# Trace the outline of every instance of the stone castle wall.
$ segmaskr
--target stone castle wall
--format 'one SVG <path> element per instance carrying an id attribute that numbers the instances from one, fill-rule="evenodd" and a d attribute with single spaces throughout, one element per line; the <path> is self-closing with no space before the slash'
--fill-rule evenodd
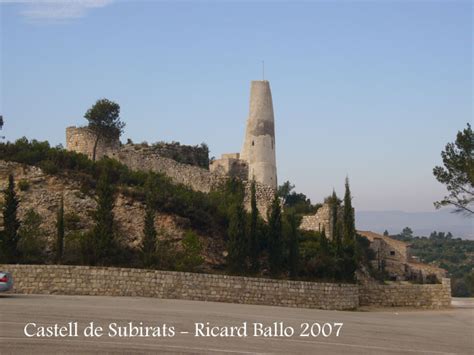
<path id="1" fill-rule="evenodd" d="M 93 155 L 93 149 L 96 138 L 95 134 L 91 130 L 86 127 L 73 127 L 66 127 L 66 148 L 69 150 L 85 154 L 91 159 Z M 106 155 L 110 156 L 120 149 L 120 140 L 105 140 L 103 139 L 98 141 L 96 151 L 96 158 L 97 160 Z"/>
<path id="2" fill-rule="evenodd" d="M 225 176 L 236 177 L 242 180 L 248 180 L 249 170 L 248 163 L 240 158 L 240 153 L 234 153 L 232 154 L 223 154 L 221 158 L 213 161 L 210 165 L 209 168 L 211 172 Z"/>
<path id="3" fill-rule="evenodd" d="M 227 178 L 225 175 L 194 165 L 180 163 L 172 159 L 162 156 L 159 149 L 154 149 L 131 144 L 122 145 L 118 142 L 100 142 L 97 148 L 96 156 L 97 160 L 104 156 L 116 159 L 130 168 L 134 170 L 152 171 L 164 174 L 170 178 L 175 184 L 182 184 L 196 191 L 208 193 L 223 183 Z M 94 141 L 94 135 L 89 129 L 85 128 L 68 127 L 66 130 L 66 149 L 85 154 L 91 158 Z M 266 218 L 268 210 L 273 199 L 275 191 L 271 187 L 256 183 L 257 206 L 262 217 Z M 250 207 L 250 195 L 246 194 L 245 206 L 249 211 Z M 250 192 L 250 182 L 244 182 L 246 191 Z"/>
<path id="4" fill-rule="evenodd" d="M 192 165 L 179 163 L 172 159 L 164 157 L 153 150 L 147 149 L 143 150 L 139 149 L 132 145 L 125 145 L 118 151 L 109 156 L 116 159 L 134 170 L 153 171 L 167 175 L 174 183 L 186 185 L 194 190 L 207 193 L 224 181 L 221 176 L 213 174 L 208 170 Z"/>
<path id="5" fill-rule="evenodd" d="M 0 265 L 0 269 L 7 270 L 12 273 L 14 280 L 14 292 L 30 294 L 32 293 L 53 294 L 85 295 L 134 296 L 221 302 L 311 308 L 343 310 L 356 308 L 358 304 L 357 286 L 349 284 L 318 283 L 217 275 L 105 267 L 38 265 Z"/>
<path id="6" fill-rule="evenodd" d="M 14 279 L 14 292 L 26 294 L 50 294 L 116 296 L 134 296 L 250 304 L 341 310 L 354 309 L 360 306 L 389 307 L 417 307 L 433 309 L 449 307 L 451 302 L 450 279 L 443 279 L 442 284 L 425 285 L 405 284 L 398 283 L 389 285 L 369 284 L 364 285 L 308 282 L 218 275 L 107 267 L 52 265 L 0 265 L 0 269 L 11 272 Z"/>
<path id="7" fill-rule="evenodd" d="M 270 210 L 275 194 L 275 190 L 271 187 L 263 184 L 256 183 L 256 194 L 257 208 L 260 214 L 264 220 L 267 220 L 268 214 Z M 248 212 L 251 210 L 251 187 L 252 183 L 247 180 L 244 184 L 245 193 L 244 202 L 244 206 Z"/>
<path id="8" fill-rule="evenodd" d="M 209 152 L 207 147 L 203 144 L 200 146 L 196 146 L 182 145 L 177 142 L 168 143 L 164 142 L 158 142 L 147 148 L 154 151 L 163 157 L 170 158 L 180 163 L 193 165 L 201 167 L 205 169 L 209 169 Z"/>
<path id="9" fill-rule="evenodd" d="M 317 211 L 314 215 L 303 216 L 300 226 L 300 229 L 305 230 L 313 231 L 317 231 L 321 232 L 324 229 L 327 238 L 332 239 L 332 227 L 331 216 L 332 214 L 330 205 L 328 203 L 324 203 Z"/>

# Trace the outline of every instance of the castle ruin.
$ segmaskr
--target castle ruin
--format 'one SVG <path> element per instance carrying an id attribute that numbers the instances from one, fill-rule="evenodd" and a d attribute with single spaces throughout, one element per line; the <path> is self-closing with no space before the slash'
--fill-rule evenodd
<path id="1" fill-rule="evenodd" d="M 196 147 L 182 146 L 175 144 L 148 145 L 131 143 L 123 144 L 118 140 L 99 140 L 95 154 L 97 159 L 107 156 L 115 159 L 135 170 L 149 170 L 167 175 L 173 182 L 187 186 L 197 191 L 208 193 L 230 177 L 234 177 L 243 181 L 246 192 L 244 203 L 247 209 L 250 210 L 250 187 L 253 180 L 256 184 L 257 206 L 262 217 L 266 219 L 268 210 L 274 197 L 277 187 L 277 181 L 275 127 L 273 105 L 270 85 L 267 80 L 251 81 L 249 107 L 249 115 L 247 119 L 245 135 L 241 152 L 222 154 L 221 158 L 213 161 L 206 166 L 189 163 L 185 164 L 172 158 L 179 153 L 178 149 L 186 148 L 191 156 L 190 161 L 203 161 L 202 152 L 198 152 Z M 86 127 L 67 127 L 66 132 L 66 149 L 84 154 L 91 158 L 95 139 L 95 134 Z M 333 236 L 333 230 L 330 204 L 325 203 L 314 215 L 304 216 L 300 228 L 304 230 L 324 231 L 330 240 Z"/>
<path id="2" fill-rule="evenodd" d="M 230 177 L 236 177 L 244 182 L 245 193 L 244 206 L 250 210 L 250 188 L 253 180 L 256 184 L 257 206 L 262 217 L 266 219 L 268 210 L 274 197 L 277 186 L 274 123 L 273 107 L 269 81 L 251 81 L 250 110 L 242 153 L 224 154 L 221 159 L 204 166 L 197 164 L 179 162 L 172 158 L 174 153 L 179 154 L 178 150 L 186 148 L 191 156 L 191 161 L 197 160 L 202 161 L 202 154 L 197 147 L 182 146 L 175 144 L 162 144 L 149 146 L 145 144 L 134 144 L 130 142 L 123 144 L 118 140 L 99 140 L 96 151 L 96 158 L 99 159 L 105 156 L 115 159 L 135 170 L 149 170 L 167 175 L 175 183 L 182 184 L 194 190 L 207 193 L 219 186 Z M 66 149 L 84 154 L 91 158 L 96 135 L 88 127 L 66 127 Z"/>
<path id="3" fill-rule="evenodd" d="M 270 85 L 268 81 L 263 80 L 261 81 L 252 81 L 250 95 L 249 115 L 247 120 L 245 137 L 241 153 L 223 154 L 220 159 L 214 161 L 210 166 L 210 170 L 222 175 L 239 177 L 249 181 L 253 180 L 257 182 L 271 187 L 277 189 L 277 177 L 275 143 L 275 128 L 273 106 Z"/>
<path id="4" fill-rule="evenodd" d="M 245 193 L 244 206 L 250 211 L 250 189 L 253 181 L 256 185 L 257 208 L 265 220 L 277 189 L 277 177 L 275 143 L 275 125 L 270 85 L 268 81 L 251 81 L 251 87 L 249 115 L 247 121 L 244 141 L 241 153 L 223 154 L 221 158 L 209 163 L 206 146 L 204 155 L 202 148 L 162 143 L 153 145 L 128 143 L 123 145 L 119 140 L 102 140 L 98 142 L 96 154 L 97 159 L 106 156 L 118 160 L 132 169 L 157 172 L 166 175 L 175 183 L 184 185 L 194 190 L 207 193 L 219 186 L 230 177 L 237 177 L 244 183 Z M 385 270 L 393 280 L 407 280 L 418 274 L 423 281 L 430 275 L 435 275 L 439 280 L 445 276 L 444 270 L 417 263 L 409 255 L 406 243 L 395 241 L 389 238 L 370 232 L 358 232 L 368 239 L 377 256 L 374 267 Z M 329 200 L 325 202 L 313 215 L 304 216 L 299 228 L 304 230 L 324 232 L 330 240 L 334 237 L 334 211 Z M 66 149 L 88 155 L 91 159 L 96 136 L 88 127 L 67 127 L 66 132 Z M 184 150 L 188 156 L 185 163 L 176 159 Z M 340 206 L 337 210 L 338 216 L 342 212 Z"/>

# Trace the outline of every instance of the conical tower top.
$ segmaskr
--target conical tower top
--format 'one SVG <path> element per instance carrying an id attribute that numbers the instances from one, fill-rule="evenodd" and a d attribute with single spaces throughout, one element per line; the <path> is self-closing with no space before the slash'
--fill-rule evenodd
<path id="1" fill-rule="evenodd" d="M 249 179 L 256 181 L 275 188 L 277 187 L 276 165 L 275 142 L 275 134 L 273 106 L 270 85 L 267 80 L 251 81 L 250 105 L 245 137 L 240 159 L 247 161 L 249 168 Z"/>

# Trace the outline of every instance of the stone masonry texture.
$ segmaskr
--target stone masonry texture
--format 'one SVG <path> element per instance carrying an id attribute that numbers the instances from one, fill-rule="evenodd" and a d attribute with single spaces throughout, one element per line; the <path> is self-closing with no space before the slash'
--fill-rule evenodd
<path id="1" fill-rule="evenodd" d="M 406 284 L 372 285 L 359 288 L 359 298 L 361 306 L 390 307 L 412 307 L 434 309 L 449 307 L 451 303 L 451 287 L 449 278 L 443 278 L 441 284 Z"/>
<path id="2" fill-rule="evenodd" d="M 118 143 L 110 142 L 109 144 L 103 143 L 98 145 L 96 156 L 99 160 L 103 155 L 115 159 L 134 170 L 151 171 L 161 173 L 169 177 L 173 183 L 182 184 L 196 191 L 207 193 L 224 183 L 227 177 L 217 172 L 213 172 L 203 168 L 193 165 L 180 163 L 172 159 L 163 156 L 155 149 L 144 148 L 139 145 L 127 144 L 122 146 Z M 89 129 L 85 127 L 68 127 L 66 130 L 66 149 L 84 154 L 90 157 L 92 156 L 93 136 Z M 266 219 L 268 210 L 274 197 L 275 191 L 272 187 L 256 182 L 257 206 L 262 217 Z M 246 210 L 250 210 L 250 199 L 248 193 L 245 203 Z M 244 181 L 246 191 L 250 191 L 250 182 Z"/>
<path id="3" fill-rule="evenodd" d="M 352 309 L 358 306 L 357 286 L 348 284 L 315 283 L 218 275 L 106 267 L 39 265 L 0 265 L 0 269 L 12 272 L 14 280 L 14 292 L 27 294 L 34 293 L 82 295 L 135 296 L 222 302 L 310 308 L 333 309 Z"/>
<path id="4" fill-rule="evenodd" d="M 359 305 L 389 307 L 397 306 L 410 307 L 436 308 L 449 307 L 451 300 L 449 279 L 443 279 L 443 284 L 425 285 L 397 284 L 389 285 L 363 285 L 332 283 L 322 283 L 204 274 L 108 267 L 73 266 L 59 265 L 0 265 L 0 269 L 12 272 L 14 280 L 14 292 L 28 294 L 104 295 L 111 296 L 134 296 L 221 302 L 335 310 L 356 309 Z"/>
<path id="5" fill-rule="evenodd" d="M 277 189 L 277 177 L 276 164 L 274 115 L 271 91 L 269 82 L 265 80 L 261 81 L 251 81 L 251 87 L 249 115 L 247 121 L 245 138 L 241 153 L 240 158 L 248 163 L 249 170 L 248 175 L 249 180 L 254 180 Z"/>

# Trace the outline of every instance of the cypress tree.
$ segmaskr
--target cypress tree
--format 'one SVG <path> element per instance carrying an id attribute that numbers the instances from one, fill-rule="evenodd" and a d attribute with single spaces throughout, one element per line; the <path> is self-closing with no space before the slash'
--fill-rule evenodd
<path id="1" fill-rule="evenodd" d="M 259 256 L 258 230 L 258 224 L 257 226 L 258 218 L 258 213 L 256 197 L 256 188 L 254 180 L 251 185 L 251 214 L 249 234 L 249 249 L 250 267 L 252 272 L 257 272 L 259 268 L 258 256 Z"/>
<path id="2" fill-rule="evenodd" d="M 335 242 L 338 254 L 340 252 L 342 243 L 341 242 L 341 237 L 340 224 L 338 218 L 339 204 L 339 200 L 334 190 L 333 191 L 331 198 L 330 196 L 331 210 L 331 222 L 333 231 L 332 232 L 332 237 L 334 242 Z"/>
<path id="3" fill-rule="evenodd" d="M 323 228 L 321 232 L 321 246 L 323 250 L 329 252 L 329 241 L 328 241 L 324 227 Z"/>
<path id="4" fill-rule="evenodd" d="M 291 279 L 296 278 L 298 273 L 298 223 L 295 213 L 288 214 L 288 220 L 290 229 L 289 242 L 289 275 Z"/>
<path id="5" fill-rule="evenodd" d="M 95 225 L 93 229 L 93 235 L 94 253 L 92 263 L 105 264 L 112 256 L 114 244 L 114 216 L 113 211 L 115 196 L 115 191 L 114 187 L 110 181 L 108 168 L 105 168 L 102 172 L 99 179 L 96 191 L 97 197 L 97 208 L 94 214 Z"/>
<path id="6" fill-rule="evenodd" d="M 270 272 L 274 277 L 281 273 L 282 267 L 283 256 L 282 249 L 282 231 L 281 208 L 280 203 L 278 195 L 275 194 L 275 196 L 271 206 L 271 208 L 268 225 L 269 225 L 268 229 L 269 233 L 268 238 L 269 264 Z"/>
<path id="7" fill-rule="evenodd" d="M 157 247 L 157 232 L 155 228 L 155 187 L 153 183 L 149 180 L 146 187 L 146 202 L 144 222 L 143 237 L 142 247 L 141 250 L 142 262 L 145 267 L 151 267 L 155 262 Z"/>
<path id="8" fill-rule="evenodd" d="M 344 244 L 348 245 L 349 244 L 353 244 L 356 232 L 355 226 L 355 222 L 354 211 L 352 205 L 352 199 L 349 184 L 349 180 L 346 176 L 345 185 L 344 205 L 343 212 L 343 240 Z"/>
<path id="9" fill-rule="evenodd" d="M 230 211 L 230 220 L 228 230 L 228 241 L 227 246 L 228 252 L 227 261 L 230 272 L 236 273 L 242 270 L 242 266 L 245 262 L 246 256 L 247 243 L 245 229 L 246 231 L 246 216 L 243 204 L 243 196 L 239 196 L 238 201 L 233 204 Z"/>
<path id="10" fill-rule="evenodd" d="M 13 175 L 11 173 L 8 177 L 8 185 L 4 192 L 3 220 L 4 226 L 2 245 L 5 256 L 7 262 L 13 262 L 18 261 L 19 255 L 18 247 L 19 237 L 18 230 L 20 226 L 20 223 L 17 216 L 19 201 L 15 191 L 15 184 Z"/>
<path id="11" fill-rule="evenodd" d="M 59 208 L 57 213 L 56 228 L 57 226 L 56 251 L 56 263 L 60 264 L 62 260 L 63 256 L 64 246 L 65 227 L 64 222 L 64 199 L 62 195 L 60 202 Z"/>

